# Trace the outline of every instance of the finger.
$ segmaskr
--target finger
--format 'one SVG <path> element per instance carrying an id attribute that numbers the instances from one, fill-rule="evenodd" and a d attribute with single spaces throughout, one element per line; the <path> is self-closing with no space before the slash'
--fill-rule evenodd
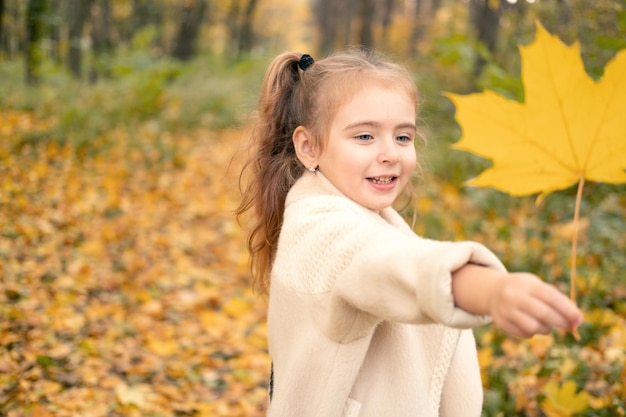
<path id="1" fill-rule="evenodd" d="M 537 334 L 549 334 L 552 329 L 551 325 L 539 319 L 533 315 L 525 313 L 520 311 L 517 315 L 515 322 L 517 326 L 524 336 L 525 337 L 530 337 Z"/>
<path id="2" fill-rule="evenodd" d="M 525 312 L 527 314 L 535 320 L 550 328 L 556 327 L 565 328 L 570 328 L 571 324 L 567 318 L 557 309 L 551 304 L 544 301 L 544 300 L 535 298 L 528 301 Z"/>
<path id="3" fill-rule="evenodd" d="M 494 318 L 494 325 L 510 335 L 521 338 L 526 338 L 538 334 L 547 334 L 551 332 L 552 328 L 549 324 L 543 322 L 532 315 L 521 309 L 509 309 L 505 314 Z"/>
<path id="4" fill-rule="evenodd" d="M 537 296 L 552 309 L 554 313 L 558 314 L 560 317 L 558 326 L 569 329 L 569 328 L 576 327 L 582 322 L 582 314 L 578 307 L 565 295 L 559 291 L 556 287 L 546 284 L 545 287 L 537 293 Z M 561 322 L 562 319 L 565 322 Z"/>
<path id="5" fill-rule="evenodd" d="M 526 337 L 523 331 L 515 324 L 511 322 L 506 322 L 502 323 L 500 322 L 494 321 L 494 326 L 503 332 L 510 336 L 521 339 Z"/>
<path id="6" fill-rule="evenodd" d="M 529 338 L 537 334 L 550 334 L 550 328 L 541 326 L 537 324 L 532 324 L 529 322 L 519 325 L 515 323 L 511 322 L 501 326 L 496 326 L 502 331 L 506 333 L 510 336 L 521 339 Z"/>

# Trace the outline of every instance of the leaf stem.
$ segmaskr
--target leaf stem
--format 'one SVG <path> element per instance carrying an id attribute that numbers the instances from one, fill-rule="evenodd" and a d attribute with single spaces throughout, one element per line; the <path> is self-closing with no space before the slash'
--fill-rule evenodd
<path id="1" fill-rule="evenodd" d="M 570 299 L 574 302 L 576 302 L 576 276 L 577 268 L 576 270 L 577 247 L 579 228 L 579 214 L 585 180 L 582 174 L 579 180 L 576 198 L 573 225 L 573 234 L 571 254 L 570 279 Z"/>

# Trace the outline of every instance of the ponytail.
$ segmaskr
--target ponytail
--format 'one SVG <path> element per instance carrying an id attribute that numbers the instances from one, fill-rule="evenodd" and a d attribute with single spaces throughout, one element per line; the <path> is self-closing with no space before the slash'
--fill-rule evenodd
<path id="1" fill-rule="evenodd" d="M 252 145 L 251 154 L 245 165 L 240 177 L 240 186 L 243 198 L 236 212 L 238 219 L 246 212 L 252 209 L 254 216 L 252 227 L 248 240 L 248 245 L 251 257 L 251 270 L 255 289 L 261 293 L 266 293 L 269 285 L 269 273 L 275 254 L 279 235 L 282 224 L 285 199 L 290 188 L 305 170 L 297 158 L 292 140 L 292 134 L 296 127 L 301 124 L 301 105 L 298 99 L 298 93 L 301 76 L 298 65 L 302 54 L 294 52 L 284 52 L 272 61 L 265 75 L 259 99 L 257 121 L 251 134 Z"/>

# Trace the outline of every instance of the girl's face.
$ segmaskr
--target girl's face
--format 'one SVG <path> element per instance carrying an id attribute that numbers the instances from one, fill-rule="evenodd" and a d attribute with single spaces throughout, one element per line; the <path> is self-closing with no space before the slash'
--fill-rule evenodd
<path id="1" fill-rule="evenodd" d="M 391 205 L 408 183 L 416 165 L 416 154 L 414 142 L 416 136 L 415 115 L 415 106 L 408 96 L 397 89 L 372 84 L 365 87 L 339 108 L 330 125 L 329 136 L 323 151 L 318 159 L 319 169 L 343 194 L 363 206 L 376 211 Z"/>

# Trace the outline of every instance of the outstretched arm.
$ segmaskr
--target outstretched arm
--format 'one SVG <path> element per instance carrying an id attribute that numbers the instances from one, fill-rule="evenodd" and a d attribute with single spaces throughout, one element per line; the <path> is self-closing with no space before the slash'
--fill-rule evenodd
<path id="1" fill-rule="evenodd" d="M 456 306 L 472 313 L 490 315 L 496 327 L 515 337 L 529 337 L 535 334 L 548 334 L 555 326 L 572 331 L 582 322 L 582 314 L 573 302 L 553 286 L 544 282 L 533 274 L 524 272 L 508 273 L 472 264 L 467 264 L 452 273 L 452 289 Z"/>

